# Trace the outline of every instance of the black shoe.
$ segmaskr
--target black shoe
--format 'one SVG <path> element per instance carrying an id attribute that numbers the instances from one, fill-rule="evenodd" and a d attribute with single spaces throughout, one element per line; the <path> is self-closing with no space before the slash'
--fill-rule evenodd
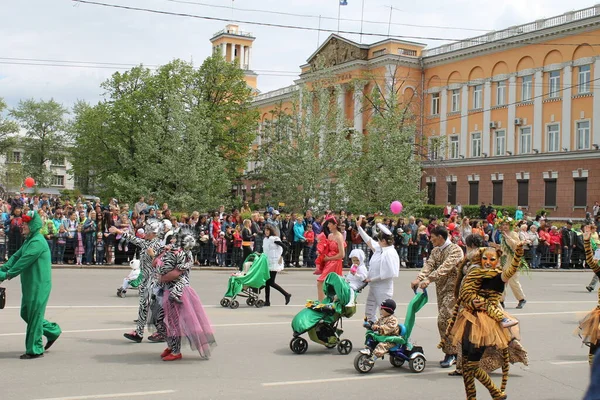
<path id="1" fill-rule="evenodd" d="M 506 308 L 504 302 L 500 302 L 501 305 L 504 310 Z"/>
<path id="2" fill-rule="evenodd" d="M 155 342 L 155 343 L 164 342 L 166 341 L 164 337 L 156 333 L 154 334 L 153 334 L 148 337 L 148 341 Z"/>
<path id="3" fill-rule="evenodd" d="M 270 303 L 271 302 L 265 301 L 263 305 L 263 307 L 270 307 Z"/>
<path id="4" fill-rule="evenodd" d="M 524 299 L 522 299 L 522 301 L 521 299 L 516 307 L 518 309 L 522 309 L 525 304 L 526 304 L 526 300 Z"/>
<path id="5" fill-rule="evenodd" d="M 137 343 L 141 343 L 143 339 L 143 337 L 138 335 L 136 332 L 131 332 L 133 333 L 128 333 L 124 334 L 124 337 L 128 339 Z"/>
<path id="6" fill-rule="evenodd" d="M 19 358 L 23 360 L 28 360 L 33 359 L 40 358 L 44 356 L 44 354 L 26 354 L 28 353 L 21 355 Z"/>
<path id="7" fill-rule="evenodd" d="M 594 288 L 590 286 L 586 286 L 586 290 L 591 293 L 594 289 Z"/>
<path id="8" fill-rule="evenodd" d="M 49 340 L 46 344 L 44 348 L 45 351 L 49 350 L 50 346 L 51 348 L 53 344 L 57 341 L 60 336 L 58 337 L 57 338 L 53 340 Z"/>
<path id="9" fill-rule="evenodd" d="M 291 299 L 292 294 L 291 296 L 291 294 L 288 294 L 284 296 L 285 298 L 285 305 L 288 305 Z"/>
<path id="10" fill-rule="evenodd" d="M 442 368 L 448 368 L 455 364 L 456 364 L 456 355 L 446 355 L 446 356 L 443 362 L 440 364 Z"/>

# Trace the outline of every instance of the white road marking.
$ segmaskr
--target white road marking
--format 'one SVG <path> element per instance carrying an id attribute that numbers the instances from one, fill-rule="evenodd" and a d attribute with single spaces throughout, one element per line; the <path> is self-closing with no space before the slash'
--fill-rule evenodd
<path id="1" fill-rule="evenodd" d="M 550 364 L 555 365 L 563 365 L 580 364 L 587 364 L 590 362 L 588 361 L 563 361 L 561 362 L 550 362 Z"/>
<path id="2" fill-rule="evenodd" d="M 271 387 L 295 385 L 312 384 L 353 381 L 358 382 L 363 380 L 386 379 L 394 378 L 397 379 L 404 376 L 404 375 L 397 373 L 388 373 L 376 375 L 370 375 L 368 376 L 356 374 L 358 375 L 340 378 L 317 379 L 311 380 L 285 381 L 262 383 L 261 386 L 266 387 Z M 419 375 L 447 374 L 450 371 L 443 369 L 439 369 L 435 371 L 425 371 Z M 406 377 L 413 373 L 407 371 Z"/>
<path id="3" fill-rule="evenodd" d="M 261 322 L 241 323 L 219 324 L 213 324 L 213 327 L 219 328 L 238 327 L 252 327 L 265 326 L 290 325 L 292 321 L 283 321 L 279 322 Z M 127 327 L 99 329 L 75 330 L 65 330 L 61 333 L 66 334 L 89 333 L 104 332 L 123 331 L 132 330 L 132 325 Z M 585 313 L 590 310 L 585 311 L 572 311 L 556 312 L 522 313 L 516 313 L 510 314 L 516 317 L 531 316 L 549 316 L 569 314 L 578 314 Z M 4 333 L 0 334 L 0 337 L 21 336 L 25 335 L 24 331 L 19 333 Z M 427 316 L 425 317 L 417 317 L 417 320 L 437 320 L 438 316 Z M 364 323 L 361 319 L 346 320 L 345 323 Z"/>
<path id="4" fill-rule="evenodd" d="M 163 390 L 161 391 L 135 392 L 127 393 L 102 394 L 98 395 L 75 396 L 67 397 L 50 398 L 36 399 L 37 400 L 77 400 L 100 399 L 113 398 L 132 397 L 171 394 L 177 392 L 174 390 Z"/>
<path id="5" fill-rule="evenodd" d="M 557 287 L 566 286 L 581 286 L 581 283 L 575 283 L 571 284 L 553 284 L 550 286 L 559 286 Z"/>

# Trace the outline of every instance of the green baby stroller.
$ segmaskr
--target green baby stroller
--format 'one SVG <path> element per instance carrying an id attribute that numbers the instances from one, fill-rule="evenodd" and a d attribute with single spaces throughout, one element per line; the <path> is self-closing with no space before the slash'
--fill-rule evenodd
<path id="1" fill-rule="evenodd" d="M 248 256 L 243 265 L 251 263 L 245 274 L 241 273 L 236 273 L 229 278 L 228 287 L 227 291 L 220 302 L 221 307 L 228 307 L 232 309 L 237 309 L 240 305 L 236 297 L 245 297 L 247 306 L 253 306 L 260 308 L 264 306 L 264 300 L 259 299 L 260 290 L 265 286 L 266 282 L 270 277 L 267 255 L 254 253 Z"/>
<path id="2" fill-rule="evenodd" d="M 352 342 L 347 339 L 341 339 L 342 329 L 342 317 L 350 318 L 356 313 L 356 294 L 342 277 L 333 272 L 328 274 L 324 282 L 323 287 L 326 298 L 321 302 L 309 300 L 305 308 L 298 313 L 292 321 L 293 337 L 290 343 L 290 349 L 297 354 L 304 354 L 308 348 L 308 341 L 300 336 L 307 332 L 311 341 L 322 345 L 329 349 L 337 348 L 339 354 L 349 354 L 352 350 Z"/>

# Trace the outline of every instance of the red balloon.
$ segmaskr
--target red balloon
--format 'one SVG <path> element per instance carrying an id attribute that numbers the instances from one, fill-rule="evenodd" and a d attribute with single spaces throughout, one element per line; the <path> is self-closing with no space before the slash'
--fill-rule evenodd
<path id="1" fill-rule="evenodd" d="M 25 186 L 27 186 L 29 188 L 33 187 L 35 184 L 35 182 L 33 178 L 31 177 L 29 177 L 25 179 Z"/>

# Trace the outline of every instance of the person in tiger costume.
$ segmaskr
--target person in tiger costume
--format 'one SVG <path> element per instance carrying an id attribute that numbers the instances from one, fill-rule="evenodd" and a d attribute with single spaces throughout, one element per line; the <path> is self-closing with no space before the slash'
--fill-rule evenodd
<path id="1" fill-rule="evenodd" d="M 511 332 L 488 314 L 488 310 L 500 308 L 504 286 L 517 271 L 524 253 L 522 244 L 517 244 L 511 264 L 502 269 L 500 264 L 501 251 L 493 248 L 487 248 L 480 251 L 482 268 L 471 269 L 463 281 L 459 291 L 458 299 L 460 309 L 449 322 L 448 333 L 454 346 L 461 344 L 462 350 L 462 371 L 467 400 L 476 400 L 475 379 L 479 380 L 488 390 L 494 400 L 506 399 L 505 389 L 508 380 L 509 360 L 508 346 L 512 338 Z M 487 347 L 494 347 L 502 352 L 503 358 L 502 373 L 502 383 L 500 389 L 495 385 L 485 370 L 481 368 L 480 362 Z M 476 277 L 469 277 L 470 273 Z"/>
<path id="2" fill-rule="evenodd" d="M 578 332 L 584 344 L 589 346 L 589 353 L 588 358 L 590 366 L 593 364 L 594 359 L 594 355 L 600 347 L 600 288 L 598 294 L 599 298 L 598 305 L 583 318 L 579 323 Z M 584 227 L 584 232 L 583 236 L 586 262 L 596 275 L 600 277 L 600 260 L 594 257 L 594 251 L 591 242 L 591 229 L 589 225 Z"/>

